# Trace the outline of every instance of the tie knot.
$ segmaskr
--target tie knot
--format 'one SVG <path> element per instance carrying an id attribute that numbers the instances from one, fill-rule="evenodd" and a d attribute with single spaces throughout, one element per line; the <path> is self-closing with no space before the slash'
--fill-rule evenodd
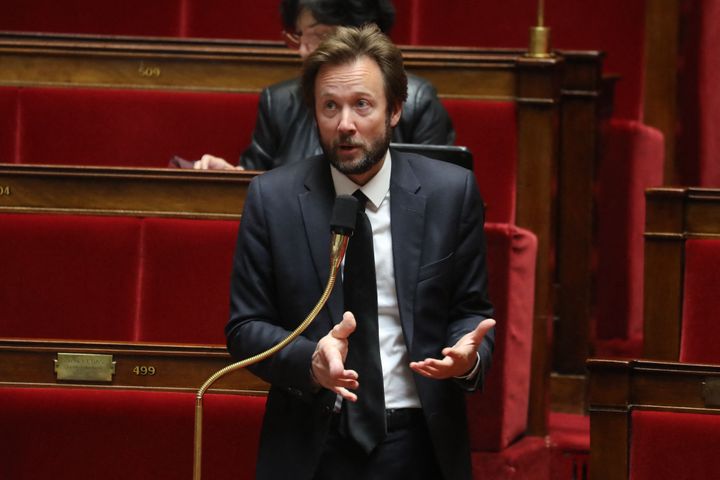
<path id="1" fill-rule="evenodd" d="M 360 189 L 357 189 L 353 194 L 353 195 L 358 201 L 358 205 L 359 211 L 364 212 L 366 207 L 366 205 L 369 199 L 368 198 Z"/>

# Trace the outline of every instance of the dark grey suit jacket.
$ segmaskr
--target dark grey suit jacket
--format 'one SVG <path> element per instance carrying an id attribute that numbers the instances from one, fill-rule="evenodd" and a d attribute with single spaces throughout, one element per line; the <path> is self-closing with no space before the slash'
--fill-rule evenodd
<path id="1" fill-rule="evenodd" d="M 482 203 L 472 172 L 425 157 L 392 151 L 390 198 L 394 265 L 400 318 L 411 361 L 440 356 L 441 350 L 475 328 L 480 321 L 493 315 L 488 297 Z M 330 218 L 335 195 L 329 167 L 324 157 L 315 157 L 264 173 L 253 180 L 244 206 L 233 269 L 231 289 L 231 317 L 226 329 L 229 352 L 238 359 L 254 355 L 279 342 L 306 317 L 322 293 L 329 274 Z M 271 358 L 250 368 L 253 372 L 271 384 L 261 438 L 257 472 L 258 479 L 308 479 L 312 477 L 330 421 L 335 394 L 327 390 L 315 391 L 310 378 L 311 356 L 318 340 L 340 321 L 343 311 L 342 287 L 338 284 L 322 312 L 301 337 Z M 415 374 L 414 378 L 439 462 L 447 480 L 471 479 L 464 391 L 476 388 L 490 364 L 495 332 L 488 333 L 481 347 L 481 375 L 468 386 L 452 380 L 431 380 Z"/>

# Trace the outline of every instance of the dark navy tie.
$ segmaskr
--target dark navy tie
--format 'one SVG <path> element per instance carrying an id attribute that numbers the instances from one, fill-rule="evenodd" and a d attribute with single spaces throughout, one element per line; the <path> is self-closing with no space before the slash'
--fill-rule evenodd
<path id="1" fill-rule="evenodd" d="M 384 392 L 378 333 L 378 311 L 372 229 L 365 211 L 365 205 L 368 198 L 358 189 L 353 195 L 359 200 L 358 216 L 355 231 L 349 242 L 344 265 L 343 284 L 345 310 L 353 313 L 357 324 L 356 329 L 350 336 L 345 367 L 358 372 L 357 402 L 344 401 L 341 417 L 341 431 L 347 437 L 356 441 L 366 453 L 370 453 L 386 436 Z"/>

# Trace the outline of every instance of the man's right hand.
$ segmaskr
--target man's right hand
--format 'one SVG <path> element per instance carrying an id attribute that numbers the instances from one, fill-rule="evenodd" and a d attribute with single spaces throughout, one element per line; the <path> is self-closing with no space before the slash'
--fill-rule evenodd
<path id="1" fill-rule="evenodd" d="M 355 331 L 356 323 L 354 316 L 351 312 L 345 312 L 341 322 L 335 325 L 331 331 L 319 341 L 312 357 L 312 374 L 315 381 L 320 385 L 340 395 L 345 399 L 353 402 L 357 401 L 357 396 L 347 389 L 358 389 L 358 375 L 356 371 L 344 369 L 344 364 L 348 349 L 348 337 Z"/>
<path id="2" fill-rule="evenodd" d="M 234 166 L 222 158 L 213 156 L 214 155 L 206 154 L 201 157 L 201 159 L 195 162 L 193 166 L 194 169 L 207 170 L 226 170 L 230 169 L 243 170 L 245 169 L 241 166 Z"/>

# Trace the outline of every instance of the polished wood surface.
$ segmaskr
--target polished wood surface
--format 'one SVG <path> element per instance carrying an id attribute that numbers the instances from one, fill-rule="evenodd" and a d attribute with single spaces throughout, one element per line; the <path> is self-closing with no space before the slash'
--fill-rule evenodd
<path id="1" fill-rule="evenodd" d="M 197 391 L 211 375 L 233 362 L 224 345 L 185 345 L 57 340 L 0 339 L 0 385 L 28 386 L 41 387 L 67 385 L 101 388 L 127 388 L 181 391 Z M 110 354 L 115 364 L 115 373 L 110 382 L 92 381 L 58 381 L 54 373 L 54 362 L 58 357 L 58 353 Z M 262 395 L 267 393 L 269 386 L 245 369 L 240 369 L 218 380 L 211 390 L 217 393 L 236 393 Z M 139 373 L 141 367 L 154 367 L 153 375 Z"/>
<path id="2" fill-rule="evenodd" d="M 720 414 L 720 404 L 716 403 L 707 385 L 720 383 L 720 366 L 690 364 L 644 360 L 608 360 L 592 359 L 587 362 L 590 375 L 589 398 L 589 408 L 591 420 L 591 445 L 590 480 L 620 480 L 629 478 L 629 447 L 631 431 L 631 411 L 638 409 Z"/>
<path id="3" fill-rule="evenodd" d="M 260 172 L 244 171 L 203 171 L 172 169 L 143 169 L 104 167 L 85 167 L 0 164 L 0 212 L 66 213 L 104 215 L 125 215 L 235 219 L 240 218 L 250 180 Z"/>
<path id="4" fill-rule="evenodd" d="M 586 361 L 592 350 L 591 309 L 593 298 L 593 271 L 595 187 L 595 176 L 599 138 L 598 126 L 602 117 L 610 115 L 611 109 L 604 103 L 607 99 L 603 97 L 605 86 L 602 76 L 602 64 L 595 58 L 587 56 L 584 61 L 574 60 L 576 67 L 565 71 L 563 83 L 563 102 L 560 120 L 561 142 L 561 151 L 558 175 L 558 244 L 556 261 L 557 269 L 556 310 L 559 320 L 555 324 L 553 354 L 553 371 L 563 374 L 574 375 L 584 374 Z"/>
<path id="5" fill-rule="evenodd" d="M 587 414 L 587 378 L 585 374 L 572 375 L 553 372 L 550 377 L 551 409 L 554 412 L 577 414 Z"/>
<path id="6" fill-rule="evenodd" d="M 644 288 L 644 357 L 666 360 L 679 360 L 682 314 L 682 297 L 684 278 L 684 252 L 685 240 L 689 238 L 720 238 L 720 189 L 692 188 L 666 188 L 647 189 L 646 196 L 645 255 Z"/>
<path id="7" fill-rule="evenodd" d="M 0 85 L 34 85 L 182 89 L 186 90 L 256 92 L 270 84 L 297 76 L 300 68 L 300 58 L 280 42 L 237 41 L 43 34 L 16 34 L 0 31 Z M 439 49 L 403 47 L 404 60 L 409 71 L 424 76 L 433 82 L 443 96 L 473 98 L 509 99 L 514 97 L 514 66 L 519 55 L 518 51 Z"/>
<path id="8" fill-rule="evenodd" d="M 678 113 L 678 66 L 681 19 L 681 0 L 647 0 L 645 4 L 645 47 L 643 121 L 648 125 L 656 128 L 663 133 L 665 142 L 664 185 L 680 184 L 682 178 L 680 161 L 676 157 L 676 144 Z"/>

